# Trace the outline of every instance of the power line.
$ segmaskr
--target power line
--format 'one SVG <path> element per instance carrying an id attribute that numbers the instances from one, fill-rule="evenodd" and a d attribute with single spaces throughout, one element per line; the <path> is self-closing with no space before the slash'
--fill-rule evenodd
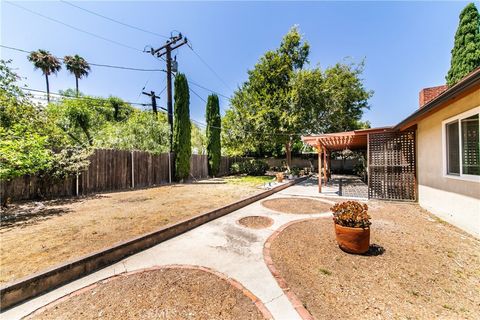
<path id="1" fill-rule="evenodd" d="M 274 133 L 276 132 L 269 133 L 253 131 L 239 130 L 239 131 L 247 133 L 259 133 L 272 136 L 284 136 L 299 135 L 301 134 L 283 133 Z M 55 95 L 69 99 L 89 100 L 104 99 L 106 100 L 108 98 L 98 97 L 100 98 L 88 97 L 73 97 L 56 93 L 52 93 L 50 94 Z M 29 91 L 42 93 L 46 94 L 47 92 L 43 90 L 33 89 L 23 87 L 20 89 Z M 124 101 L 125 103 L 133 105 L 147 106 L 151 106 L 151 104 L 140 103 Z M 207 124 L 190 118 L 190 122 L 191 121 L 203 127 L 207 127 Z M 164 113 L 168 115 L 173 115 L 168 112 L 163 110 L 161 107 L 159 111 Z M 215 126 L 211 126 L 211 128 L 217 128 L 215 129 L 225 130 L 225 128 Z M 200 99 L 205 100 L 199 96 Z M 191 91 L 195 94 L 197 93 Z"/>
<path id="2" fill-rule="evenodd" d="M 22 6 L 16 3 L 11 2 L 9 1 L 5 1 L 5 3 L 7 3 L 11 5 L 46 19 L 62 25 L 77 31 L 80 32 L 84 33 L 97 38 L 129 49 L 140 52 L 144 52 L 143 51 L 139 49 L 126 44 L 104 37 L 88 31 L 79 28 L 63 22 L 59 20 L 50 17 L 37 12 Z"/>
<path id="3" fill-rule="evenodd" d="M 192 84 L 202 89 L 210 92 L 215 94 L 228 100 L 231 100 L 231 98 L 223 94 L 219 93 L 216 91 L 205 87 L 195 82 L 190 79 L 188 81 L 189 84 Z"/>
<path id="4" fill-rule="evenodd" d="M 94 15 L 105 19 L 118 24 L 128 27 L 132 29 L 160 37 L 168 39 L 169 37 L 165 36 L 161 34 L 138 27 L 128 24 L 112 18 L 106 16 L 90 10 L 84 8 L 76 5 L 70 2 L 62 0 L 59 1 L 65 4 L 66 4 Z"/>
<path id="5" fill-rule="evenodd" d="M 78 97 L 74 97 L 62 94 L 56 93 L 49 93 L 52 95 L 60 96 L 60 97 L 69 99 L 86 100 L 92 100 L 103 99 L 107 100 L 109 98 L 99 97 L 98 98 L 92 97 L 87 97 L 83 96 Z M 47 92 L 43 90 L 27 88 L 25 87 L 21 87 L 20 89 L 32 92 L 42 93 L 47 94 Z M 122 101 L 128 104 L 135 105 L 145 106 L 149 106 L 152 104 L 138 103 L 136 102 Z"/>
<path id="6" fill-rule="evenodd" d="M 201 100 L 206 103 L 208 102 L 198 94 L 191 88 L 188 89 Z"/>
<path id="7" fill-rule="evenodd" d="M 115 65 L 103 64 L 93 63 L 87 62 L 90 64 L 89 65 L 93 66 L 109 68 L 125 70 L 137 71 L 146 72 L 166 72 L 165 70 L 161 69 L 150 69 L 131 67 L 119 66 Z M 16 51 L 27 53 L 29 54 L 33 52 L 34 51 L 30 51 L 13 47 L 2 45 L 0 43 L 0 47 Z M 60 60 L 64 60 L 64 59 L 60 57 L 55 57 Z"/>
<path id="8" fill-rule="evenodd" d="M 189 47 L 192 51 L 207 68 L 221 81 L 228 90 L 232 90 L 232 89 L 226 82 L 205 60 L 195 51 L 191 45 L 189 45 Z"/>

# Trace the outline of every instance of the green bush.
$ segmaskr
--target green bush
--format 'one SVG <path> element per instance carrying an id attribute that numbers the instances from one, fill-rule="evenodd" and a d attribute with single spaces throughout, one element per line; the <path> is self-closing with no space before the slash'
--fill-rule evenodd
<path id="1" fill-rule="evenodd" d="M 252 159 L 247 161 L 239 162 L 235 163 L 231 165 L 231 173 L 236 174 L 245 174 L 255 176 L 260 176 L 265 174 L 269 167 L 267 163 L 265 161 Z"/>

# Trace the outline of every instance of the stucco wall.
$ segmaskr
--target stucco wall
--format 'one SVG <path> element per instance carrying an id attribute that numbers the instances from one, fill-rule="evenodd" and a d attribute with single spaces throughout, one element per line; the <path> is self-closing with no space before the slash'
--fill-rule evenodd
<path id="1" fill-rule="evenodd" d="M 480 182 L 468 181 L 445 177 L 443 175 L 442 125 L 442 121 L 478 106 L 480 106 L 480 89 L 452 103 L 430 116 L 420 121 L 417 128 L 417 161 L 418 193 L 420 205 L 445 220 L 480 238 Z"/>

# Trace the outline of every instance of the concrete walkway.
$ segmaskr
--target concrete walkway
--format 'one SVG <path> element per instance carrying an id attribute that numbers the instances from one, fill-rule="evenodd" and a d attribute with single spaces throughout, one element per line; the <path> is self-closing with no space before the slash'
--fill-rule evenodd
<path id="1" fill-rule="evenodd" d="M 275 319 L 285 319 L 292 320 L 300 318 L 268 269 L 263 259 L 263 246 L 268 237 L 281 226 L 291 221 L 300 219 L 329 216 L 331 213 L 309 214 L 286 214 L 277 212 L 264 208 L 261 204 L 262 200 L 201 226 L 193 230 L 129 257 L 117 263 L 59 288 L 46 294 L 26 302 L 0 315 L 0 319 L 19 319 L 39 308 L 65 295 L 88 285 L 117 274 L 155 266 L 175 264 L 198 265 L 214 269 L 238 281 L 260 299 L 271 313 Z M 302 183 L 284 190 L 267 198 L 310 196 L 318 196 L 318 190 L 315 180 L 308 180 Z M 237 222 L 240 218 L 253 215 L 261 215 L 271 217 L 275 222 L 270 228 L 255 230 L 240 226 Z"/>

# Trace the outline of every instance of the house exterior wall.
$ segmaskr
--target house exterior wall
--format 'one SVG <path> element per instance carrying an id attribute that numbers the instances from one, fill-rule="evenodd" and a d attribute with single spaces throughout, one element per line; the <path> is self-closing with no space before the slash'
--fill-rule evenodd
<path id="1" fill-rule="evenodd" d="M 417 123 L 417 162 L 418 196 L 419 204 L 426 209 L 448 222 L 480 238 L 480 181 L 467 181 L 444 176 L 444 169 L 442 131 L 442 121 L 474 108 L 480 106 L 480 90 L 477 90 L 451 103 L 428 117 L 421 120 Z"/>

